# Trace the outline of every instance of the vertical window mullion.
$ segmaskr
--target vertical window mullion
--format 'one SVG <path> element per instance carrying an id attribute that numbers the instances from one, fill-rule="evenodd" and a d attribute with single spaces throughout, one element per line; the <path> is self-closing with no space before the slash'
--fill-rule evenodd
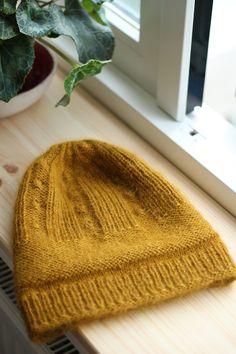
<path id="1" fill-rule="evenodd" d="M 159 50 L 158 60 L 157 91 L 157 101 L 159 106 L 176 120 L 180 121 L 185 117 L 186 109 L 188 82 L 191 47 L 192 32 L 194 11 L 194 0 L 165 0 L 163 4 Z"/>

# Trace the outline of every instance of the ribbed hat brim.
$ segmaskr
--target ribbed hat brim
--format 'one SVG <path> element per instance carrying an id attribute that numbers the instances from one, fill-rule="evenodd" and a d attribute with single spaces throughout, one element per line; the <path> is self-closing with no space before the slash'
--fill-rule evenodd
<path id="1" fill-rule="evenodd" d="M 35 289 L 29 289 L 19 294 L 21 309 L 27 314 L 26 318 L 30 337 L 37 342 L 44 342 L 51 339 L 67 330 L 75 328 L 80 322 L 124 312 L 143 305 L 154 304 L 178 296 L 182 296 L 190 292 L 203 288 L 222 285 L 226 284 L 236 278 L 236 268 L 224 245 L 218 237 L 213 237 L 196 247 L 177 254 L 173 257 L 163 257 L 150 259 L 131 265 L 126 269 L 112 269 L 101 274 L 92 274 L 79 279 L 57 283 Z"/>

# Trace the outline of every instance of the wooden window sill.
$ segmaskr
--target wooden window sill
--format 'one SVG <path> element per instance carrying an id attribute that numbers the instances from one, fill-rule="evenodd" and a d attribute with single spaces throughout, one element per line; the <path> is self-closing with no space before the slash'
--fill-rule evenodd
<path id="1" fill-rule="evenodd" d="M 25 170 L 33 159 L 53 144 L 68 140 L 74 140 L 86 138 L 94 138 L 121 145 L 137 154 L 162 173 L 182 191 L 218 232 L 228 248 L 232 256 L 236 261 L 236 219 L 220 206 L 181 172 L 128 127 L 112 113 L 82 89 L 78 89 L 73 95 L 71 105 L 67 108 L 60 107 L 55 110 L 54 105 L 63 94 L 63 86 L 62 73 L 58 71 L 50 88 L 41 100 L 29 109 L 11 118 L 0 120 L 0 248 L 11 258 L 12 226 L 13 209 L 18 186 Z M 236 282 L 227 287 L 205 290 L 183 298 L 170 301 L 161 305 L 135 310 L 123 315 L 92 322 L 79 327 L 79 336 L 84 338 L 94 353 L 94 349 L 101 353 L 130 353 L 158 353 L 162 354 L 205 353 L 211 354 L 234 353 L 236 346 Z"/>

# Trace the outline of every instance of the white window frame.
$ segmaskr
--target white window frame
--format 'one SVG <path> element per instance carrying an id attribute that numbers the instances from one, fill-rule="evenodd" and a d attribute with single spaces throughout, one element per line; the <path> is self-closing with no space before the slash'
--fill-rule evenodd
<path id="1" fill-rule="evenodd" d="M 140 25 L 136 24 L 130 19 L 124 19 L 121 12 L 112 4 L 106 4 L 106 12 L 116 39 L 116 45 L 113 59 L 113 63 L 154 97 L 156 96 L 157 69 L 158 53 L 158 46 L 160 38 L 160 25 L 163 0 L 146 0 L 141 2 L 141 8 Z"/>
<path id="2" fill-rule="evenodd" d="M 163 68 L 163 72 L 158 77 L 160 86 L 158 82 L 158 96 L 159 108 L 157 104 L 157 97 L 151 94 L 136 81 L 132 80 L 129 76 L 114 63 L 104 68 L 101 74 L 84 82 L 83 86 L 92 94 L 101 101 L 134 130 L 152 145 L 232 214 L 236 217 L 236 132 L 227 121 L 223 120 L 212 110 L 206 106 L 187 116 L 182 107 L 186 105 L 187 86 L 187 77 L 184 68 L 190 57 L 191 21 L 194 4 L 192 0 L 178 0 L 178 5 L 182 4 L 182 12 L 173 26 L 173 17 L 177 12 L 173 12 L 173 5 L 176 0 L 164 0 L 165 5 L 162 10 L 161 31 L 164 42 L 159 44 L 162 50 L 158 63 L 159 69 Z M 72 58 L 76 59 L 76 53 L 71 42 L 66 37 L 65 39 L 56 40 L 57 45 L 69 54 Z M 178 39 L 180 45 L 171 45 L 173 38 Z M 178 65 L 173 65 L 171 58 L 175 58 Z M 173 100 L 168 107 L 168 97 Z M 61 62 L 62 67 L 66 68 L 65 64 Z M 166 69 L 161 66 L 167 64 Z M 172 83 L 175 89 L 171 89 Z M 177 32 L 175 25 L 179 28 Z M 171 73 L 168 72 L 168 66 Z M 170 42 L 167 46 L 166 42 Z"/>
<path id="3" fill-rule="evenodd" d="M 107 15 L 112 25 L 112 28 L 116 38 L 116 47 L 113 62 L 126 74 L 154 97 L 156 98 L 158 106 L 167 112 L 175 119 L 179 121 L 183 119 L 185 114 L 188 84 L 188 69 L 190 61 L 191 43 L 192 30 L 194 10 L 194 0 L 142 0 L 141 5 L 140 27 L 135 26 L 134 21 L 122 17 L 122 12 L 116 9 L 115 5 L 109 4 L 107 7 Z"/>

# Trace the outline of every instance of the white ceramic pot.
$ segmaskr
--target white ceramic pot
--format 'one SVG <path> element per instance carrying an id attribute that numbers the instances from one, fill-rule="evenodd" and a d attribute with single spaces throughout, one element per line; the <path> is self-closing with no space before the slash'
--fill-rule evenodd
<path id="1" fill-rule="evenodd" d="M 11 116 L 24 110 L 33 104 L 41 98 L 52 79 L 56 69 L 56 59 L 54 53 L 49 50 L 45 48 L 51 57 L 52 59 L 52 64 L 49 72 L 45 78 L 38 84 L 32 88 L 20 93 L 14 97 L 7 103 L 0 101 L 0 118 L 3 118 Z M 44 65 L 46 63 L 41 63 Z"/>

